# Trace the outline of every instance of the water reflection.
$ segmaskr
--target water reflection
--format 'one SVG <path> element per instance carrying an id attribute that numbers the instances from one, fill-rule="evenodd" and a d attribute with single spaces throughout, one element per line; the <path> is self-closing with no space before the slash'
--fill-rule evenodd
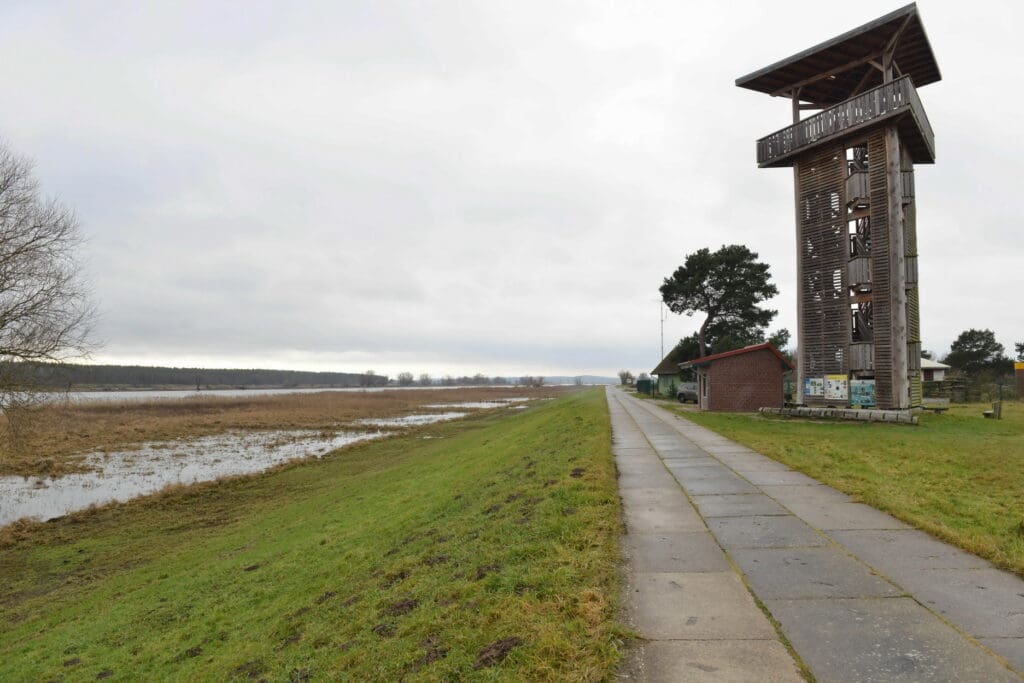
<path id="1" fill-rule="evenodd" d="M 222 434 L 194 439 L 144 444 L 136 450 L 107 453 L 96 452 L 86 455 L 85 465 L 96 469 L 92 472 L 68 474 L 57 478 L 5 476 L 0 478 L 0 526 L 23 517 L 33 517 L 46 520 L 97 504 L 120 501 L 155 492 L 171 484 L 189 484 L 221 477 L 259 472 L 286 461 L 311 456 L 318 457 L 342 446 L 382 436 L 382 432 L 343 432 L 329 435 L 314 431 L 274 431 Z"/>

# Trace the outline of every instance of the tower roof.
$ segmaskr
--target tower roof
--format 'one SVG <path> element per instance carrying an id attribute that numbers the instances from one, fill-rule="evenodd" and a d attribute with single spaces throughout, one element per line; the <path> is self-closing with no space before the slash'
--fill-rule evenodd
<path id="1" fill-rule="evenodd" d="M 893 12 L 736 80 L 737 86 L 775 95 L 785 94 L 799 86 L 801 101 L 828 107 L 848 99 L 854 90 L 871 87 L 881 81 L 881 72 L 870 64 L 871 59 L 879 63 L 883 53 L 895 38 L 894 62 L 901 75 L 910 75 L 916 87 L 921 87 L 942 79 L 915 2 Z"/>

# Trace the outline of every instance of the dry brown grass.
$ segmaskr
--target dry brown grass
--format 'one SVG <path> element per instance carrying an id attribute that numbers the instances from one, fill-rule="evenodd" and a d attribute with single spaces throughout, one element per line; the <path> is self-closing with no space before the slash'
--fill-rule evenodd
<path id="1" fill-rule="evenodd" d="M 8 439 L 0 440 L 0 474 L 43 475 L 82 470 L 82 454 L 99 450 L 121 450 L 145 442 L 190 438 L 232 431 L 305 429 L 332 431 L 362 418 L 389 418 L 424 410 L 423 406 L 430 404 L 489 400 L 519 396 L 542 398 L 557 396 L 571 389 L 560 387 L 544 387 L 537 389 L 480 387 L 476 388 L 350 392 L 330 392 L 248 397 L 200 397 L 164 400 L 112 402 L 98 401 L 36 407 L 27 415 L 16 445 Z M 0 415 L 0 428 L 6 427 L 6 418 Z"/>

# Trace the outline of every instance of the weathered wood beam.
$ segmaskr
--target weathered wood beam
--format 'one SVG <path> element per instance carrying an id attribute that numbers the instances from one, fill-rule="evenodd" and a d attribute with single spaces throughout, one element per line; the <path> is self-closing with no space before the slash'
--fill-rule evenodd
<path id="1" fill-rule="evenodd" d="M 906 17 L 888 43 L 882 53 L 893 53 L 898 41 L 906 27 L 908 26 L 911 20 L 916 15 L 911 14 Z"/>
<path id="2" fill-rule="evenodd" d="M 893 409 L 908 408 L 910 403 L 908 369 L 908 333 L 904 226 L 902 200 L 902 180 L 899 137 L 895 126 L 886 126 L 884 142 L 886 154 L 885 158 L 889 257 L 889 290 L 887 294 L 890 304 L 890 340 L 892 356 L 891 372 Z"/>
<path id="3" fill-rule="evenodd" d="M 865 74 L 850 94 L 851 98 L 857 95 L 862 91 L 869 81 L 874 72 L 870 68 L 866 70 Z"/>
<path id="4" fill-rule="evenodd" d="M 770 94 L 773 96 L 779 96 L 791 93 L 794 89 L 809 85 L 839 74 L 876 59 L 882 56 L 883 52 L 876 52 L 861 58 L 851 61 L 827 71 L 786 86 Z"/>
<path id="5" fill-rule="evenodd" d="M 893 71 L 895 50 L 899 38 L 911 19 L 915 15 L 908 15 L 897 30 L 884 49 L 882 57 L 883 69 L 883 82 L 889 83 L 893 80 Z"/>

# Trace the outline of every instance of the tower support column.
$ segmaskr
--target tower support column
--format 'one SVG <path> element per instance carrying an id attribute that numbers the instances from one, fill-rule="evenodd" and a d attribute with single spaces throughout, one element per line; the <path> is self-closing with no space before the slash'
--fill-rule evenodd
<path id="1" fill-rule="evenodd" d="M 892 365 L 891 378 L 893 409 L 904 409 L 909 407 L 910 401 L 908 370 L 908 337 L 906 271 L 906 250 L 902 200 L 901 147 L 896 126 L 888 126 L 885 131 L 887 207 L 887 224 L 889 249 L 890 317 Z"/>

